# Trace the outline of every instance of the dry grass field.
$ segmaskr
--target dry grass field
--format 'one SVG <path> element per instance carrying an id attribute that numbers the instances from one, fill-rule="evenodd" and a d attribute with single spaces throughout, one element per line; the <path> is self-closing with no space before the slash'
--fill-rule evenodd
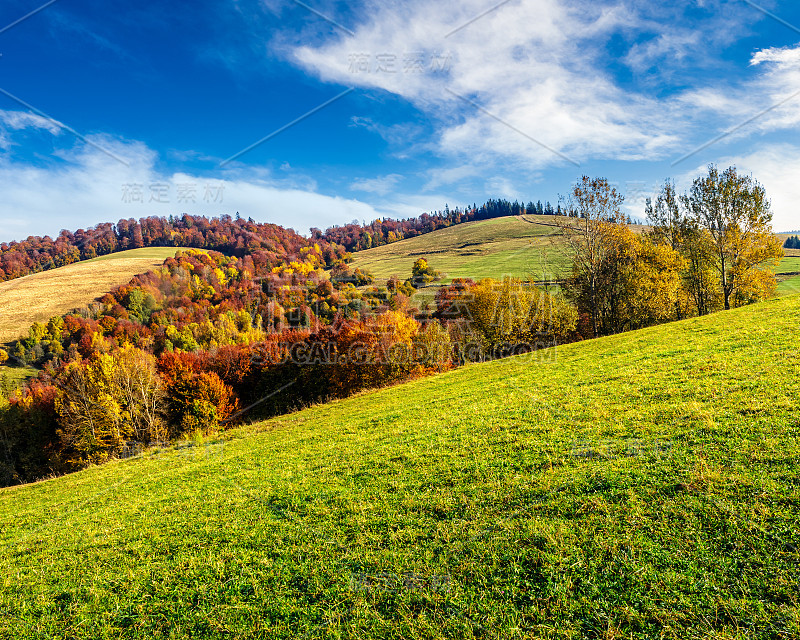
<path id="1" fill-rule="evenodd" d="M 121 252 L 12 280 L 0 284 L 0 344 L 7 343 L 25 334 L 32 323 L 46 321 L 52 316 L 64 314 L 72 309 L 84 306 L 114 288 L 127 282 L 134 276 L 161 265 L 166 258 L 174 256 L 177 249 L 173 247 L 154 247 Z"/>

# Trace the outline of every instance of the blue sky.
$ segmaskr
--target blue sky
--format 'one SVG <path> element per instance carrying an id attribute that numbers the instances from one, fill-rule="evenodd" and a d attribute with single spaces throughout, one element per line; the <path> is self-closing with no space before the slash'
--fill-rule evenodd
<path id="1" fill-rule="evenodd" d="M 669 2 L 557 0 L 354 2 L 319 0 L 203 0 L 182 4 L 109 0 L 3 0 L 0 19 L 0 242 L 144 215 L 236 213 L 298 229 L 387 216 L 399 217 L 498 197 L 556 201 L 581 174 L 606 176 L 626 195 L 628 211 L 641 218 L 645 198 L 668 176 L 685 188 L 710 161 L 752 172 L 772 197 L 776 230 L 800 229 L 800 4 L 792 0 L 681 0 Z"/>

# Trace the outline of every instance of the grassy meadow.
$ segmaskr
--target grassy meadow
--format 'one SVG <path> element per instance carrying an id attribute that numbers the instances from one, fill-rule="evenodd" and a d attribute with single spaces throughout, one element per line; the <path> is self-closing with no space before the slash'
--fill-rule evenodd
<path id="1" fill-rule="evenodd" d="M 485 278 L 498 278 L 508 275 L 540 281 L 547 278 L 558 279 L 568 272 L 571 260 L 559 238 L 559 231 L 551 216 L 530 216 L 526 215 L 466 223 L 368 250 L 354 253 L 354 266 L 371 271 L 380 285 L 393 274 L 404 279 L 409 277 L 414 260 L 422 257 L 443 274 L 441 283 L 446 284 L 456 277 Z M 800 250 L 786 250 L 784 259 L 775 269 L 779 284 L 778 295 L 800 293 Z M 432 302 L 437 284 L 431 290 L 421 289 L 415 295 L 415 302 Z M 632 225 L 633 229 L 640 232 L 648 228 L 640 225 Z M 777 234 L 784 242 L 788 234 Z"/>
<path id="2" fill-rule="evenodd" d="M 46 321 L 52 316 L 61 315 L 75 308 L 83 307 L 98 297 L 127 282 L 134 276 L 159 266 L 169 257 L 173 257 L 178 249 L 171 247 L 151 247 L 115 253 L 0 283 L 0 345 L 15 340 L 26 333 L 32 323 Z"/>
<path id="3" fill-rule="evenodd" d="M 778 283 L 778 295 L 786 295 L 800 293 L 800 251 L 796 250 L 787 250 L 786 255 L 775 270 Z"/>
<path id="4" fill-rule="evenodd" d="M 394 274 L 404 279 L 410 276 L 413 262 L 420 257 L 426 258 L 433 267 L 444 274 L 444 283 L 458 277 L 469 277 L 476 279 L 506 275 L 543 280 L 549 272 L 551 278 L 558 278 L 569 262 L 559 243 L 559 231 L 553 222 L 552 216 L 522 216 L 498 218 L 461 224 L 375 248 L 354 253 L 354 266 L 371 271 L 378 281 L 383 282 Z"/>
<path id="5" fill-rule="evenodd" d="M 0 394 L 11 392 L 19 386 L 26 380 L 38 374 L 38 370 L 34 368 L 26 366 L 6 366 L 0 365 Z"/>
<path id="6" fill-rule="evenodd" d="M 0 638 L 63 638 L 797 638 L 800 633 L 800 296 L 787 296 L 750 307 L 464 368 L 233 430 L 215 439 L 199 439 L 37 484 L 0 490 Z"/>

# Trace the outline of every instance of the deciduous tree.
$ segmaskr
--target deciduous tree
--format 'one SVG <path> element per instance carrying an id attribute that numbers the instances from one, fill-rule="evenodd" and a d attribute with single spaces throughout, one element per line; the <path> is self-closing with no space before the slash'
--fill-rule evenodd
<path id="1" fill-rule="evenodd" d="M 723 298 L 725 309 L 756 299 L 765 298 L 774 287 L 774 276 L 770 277 L 765 267 L 771 262 L 775 264 L 783 257 L 781 242 L 773 235 L 771 225 L 772 215 L 764 187 L 750 176 L 739 174 L 734 166 L 720 173 L 715 165 L 709 165 L 707 175 L 699 177 L 694 181 L 686 201 L 687 205 L 699 227 L 707 231 L 713 243 L 714 263 Z"/>
<path id="2" fill-rule="evenodd" d="M 571 215 L 566 218 L 556 218 L 556 223 L 560 228 L 573 262 L 572 281 L 580 284 L 580 289 L 586 309 L 591 319 L 594 336 L 600 335 L 602 329 L 601 300 L 606 284 L 602 280 L 608 265 L 610 253 L 615 250 L 615 245 L 609 241 L 607 224 L 622 222 L 621 206 L 624 199 L 608 182 L 605 178 L 590 178 L 584 175 L 573 187 L 571 193 L 566 199 L 567 208 Z"/>

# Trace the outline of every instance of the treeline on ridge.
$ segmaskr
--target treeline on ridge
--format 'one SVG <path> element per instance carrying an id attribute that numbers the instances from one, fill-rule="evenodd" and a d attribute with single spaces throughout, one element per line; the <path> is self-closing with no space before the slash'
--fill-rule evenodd
<path id="1" fill-rule="evenodd" d="M 115 224 L 104 223 L 74 232 L 62 230 L 56 238 L 33 236 L 21 241 L 0 243 L 0 282 L 116 252 L 145 247 L 180 247 L 209 249 L 232 255 L 240 256 L 260 250 L 268 250 L 277 253 L 295 251 L 304 241 L 299 234 L 276 225 L 225 215 L 213 219 L 185 214 L 178 217 L 147 217 L 139 219 L 123 219 Z M 356 223 L 330 227 L 324 232 L 316 228 L 311 229 L 312 239 L 322 247 L 326 264 L 331 265 L 344 257 L 344 253 L 380 246 L 461 223 L 521 214 L 566 215 L 559 204 L 555 209 L 549 202 L 524 205 L 500 199 L 488 201 L 479 207 L 475 205 L 422 214 L 418 217 L 400 220 L 379 219 L 363 226 Z"/>
<path id="2" fill-rule="evenodd" d="M 295 231 L 269 223 L 258 223 L 250 219 L 232 218 L 227 215 L 213 218 L 185 215 L 178 217 L 146 217 L 139 220 L 123 219 L 116 224 L 102 223 L 88 229 L 74 232 L 62 230 L 56 238 L 32 236 L 20 242 L 0 243 L 0 282 L 120 251 L 148 247 L 178 247 L 210 249 L 231 255 L 240 256 L 258 251 L 267 251 L 277 255 L 294 254 L 307 244 L 307 240 Z M 343 258 L 346 251 L 343 247 L 318 239 L 325 265 L 331 266 Z"/>
<path id="3" fill-rule="evenodd" d="M 479 207 L 475 205 L 468 207 L 450 209 L 447 205 L 443 211 L 422 214 L 418 217 L 403 220 L 379 219 L 362 226 L 355 222 L 346 225 L 329 227 L 325 232 L 315 228 L 311 228 L 312 238 L 324 240 L 341 245 L 351 252 L 377 247 L 463 223 L 511 216 L 534 215 L 565 217 L 581 217 L 581 213 L 573 208 L 559 204 L 553 207 L 550 202 L 528 202 L 527 206 L 517 201 L 512 202 L 502 199 L 491 199 Z M 625 223 L 632 223 L 630 216 L 625 216 Z"/>

